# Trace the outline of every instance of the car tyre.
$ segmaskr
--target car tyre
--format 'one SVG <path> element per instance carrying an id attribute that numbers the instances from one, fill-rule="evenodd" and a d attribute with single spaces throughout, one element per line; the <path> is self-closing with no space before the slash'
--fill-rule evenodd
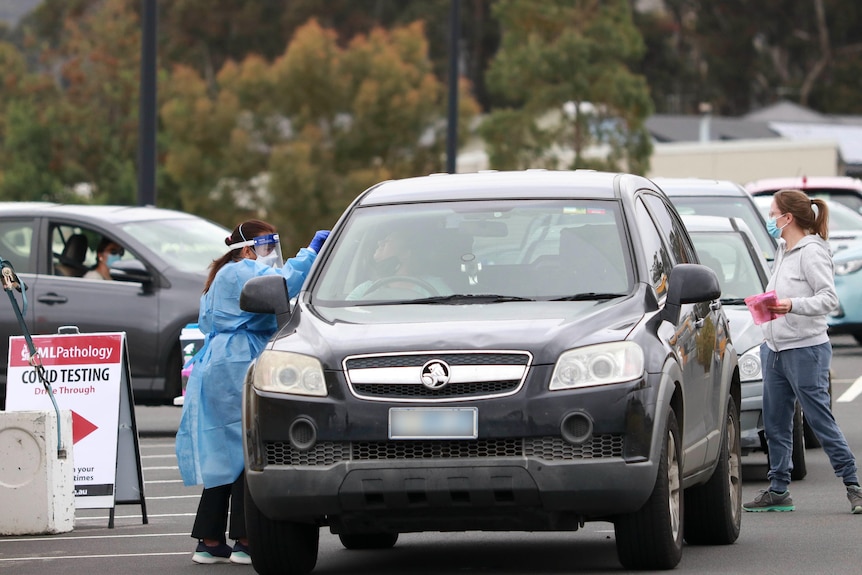
<path id="1" fill-rule="evenodd" d="M 386 549 L 393 547 L 397 542 L 399 535 L 398 533 L 364 533 L 362 534 L 339 534 L 339 538 L 342 544 L 346 549 L 353 550 Z"/>
<path id="2" fill-rule="evenodd" d="M 688 544 L 728 545 L 736 541 L 740 532 L 742 510 L 741 506 L 742 490 L 741 465 L 740 424 L 736 403 L 733 398 L 729 398 L 722 442 L 718 463 L 711 477 L 706 483 L 689 488 L 685 492 L 685 505 L 684 538 Z"/>
<path id="3" fill-rule="evenodd" d="M 797 404 L 794 416 L 792 460 L 793 468 L 791 472 L 791 479 L 796 481 L 804 479 L 807 475 L 806 454 L 805 452 L 807 443 L 804 429 L 803 414 L 799 405 Z"/>
<path id="4" fill-rule="evenodd" d="M 255 571 L 261 575 L 305 575 L 313 570 L 317 561 L 319 545 L 319 526 L 312 524 L 273 520 L 264 515 L 256 504 L 246 483 L 244 497 L 246 526 L 248 535 L 249 551 Z"/>
<path id="5" fill-rule="evenodd" d="M 678 424 L 672 408 L 667 417 L 656 481 L 650 497 L 638 511 L 618 517 L 614 523 L 618 560 L 627 569 L 672 569 L 681 561 L 683 540 L 683 514 L 681 444 Z"/>

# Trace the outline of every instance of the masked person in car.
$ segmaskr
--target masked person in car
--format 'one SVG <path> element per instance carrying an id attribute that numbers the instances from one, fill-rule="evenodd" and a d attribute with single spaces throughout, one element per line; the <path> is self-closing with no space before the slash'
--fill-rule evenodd
<path id="1" fill-rule="evenodd" d="M 122 258 L 125 252 L 124 248 L 109 238 L 103 237 L 97 247 L 97 262 L 95 266 L 84 274 L 83 278 L 88 279 L 111 280 L 110 271 L 111 266 Z"/>
<path id="2" fill-rule="evenodd" d="M 205 336 L 204 344 L 193 360 L 194 364 L 186 389 L 181 420 L 176 440 L 176 454 L 184 485 L 204 485 L 191 536 L 199 541 L 192 558 L 195 563 L 250 563 L 244 518 L 244 482 L 241 428 L 241 403 L 243 380 L 250 362 L 256 358 L 276 329 L 275 316 L 242 311 L 239 304 L 242 288 L 251 278 L 275 274 L 283 274 L 290 294 L 297 294 L 329 231 L 318 231 L 307 248 L 303 248 L 283 265 L 279 237 L 272 225 L 259 220 L 247 220 L 236 227 L 225 241 L 229 251 L 212 263 L 200 302 L 199 325 Z M 234 547 L 227 545 L 225 537 L 229 515 L 230 521 L 229 538 L 235 541 Z"/>

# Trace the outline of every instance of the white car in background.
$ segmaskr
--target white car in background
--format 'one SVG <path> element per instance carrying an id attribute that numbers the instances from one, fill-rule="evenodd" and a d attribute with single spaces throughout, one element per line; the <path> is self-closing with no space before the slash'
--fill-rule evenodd
<path id="1" fill-rule="evenodd" d="M 745 297 L 764 292 L 769 278 L 769 267 L 758 246 L 754 235 L 742 219 L 731 217 L 684 215 L 682 219 L 691 237 L 701 263 L 713 269 L 717 274 L 722 291 L 720 302 L 729 321 L 732 342 L 740 354 L 738 362 L 741 382 L 740 441 L 743 455 L 756 451 L 766 451 L 765 435 L 763 431 L 762 410 L 763 383 L 760 356 L 760 347 L 763 340 L 761 327 L 755 323 L 744 301 Z M 798 406 L 794 427 L 793 467 L 792 476 L 794 480 L 803 479 L 806 474 L 804 429 L 801 411 Z"/>

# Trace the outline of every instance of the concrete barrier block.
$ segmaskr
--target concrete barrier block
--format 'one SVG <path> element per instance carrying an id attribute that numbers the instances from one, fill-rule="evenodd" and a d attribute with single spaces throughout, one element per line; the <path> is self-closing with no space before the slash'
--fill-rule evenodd
<path id="1" fill-rule="evenodd" d="M 0 520 L 0 535 L 19 535 L 61 533 L 73 530 L 75 517 L 75 504 L 73 474 L 74 467 L 72 453 L 72 416 L 69 410 L 60 410 L 60 423 L 61 439 L 66 455 L 57 452 L 58 424 L 56 412 L 52 411 L 24 411 L 0 412 Z"/>

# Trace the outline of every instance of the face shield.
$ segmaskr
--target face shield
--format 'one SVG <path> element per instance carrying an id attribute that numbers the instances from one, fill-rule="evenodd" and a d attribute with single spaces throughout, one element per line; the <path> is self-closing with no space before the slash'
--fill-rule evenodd
<path id="1" fill-rule="evenodd" d="M 256 237 L 250 240 L 236 243 L 229 246 L 230 249 L 234 249 L 248 246 L 253 248 L 256 255 L 256 261 L 268 266 L 275 268 L 279 268 L 283 266 L 283 259 L 278 234 L 269 234 Z"/>

